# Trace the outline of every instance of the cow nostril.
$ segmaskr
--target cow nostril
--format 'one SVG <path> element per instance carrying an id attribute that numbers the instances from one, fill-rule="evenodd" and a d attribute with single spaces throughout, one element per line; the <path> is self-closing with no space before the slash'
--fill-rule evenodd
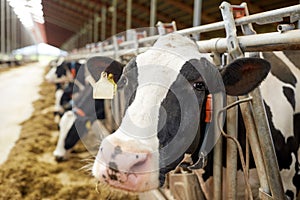
<path id="1" fill-rule="evenodd" d="M 135 172 L 139 171 L 140 173 L 140 171 L 143 167 L 143 166 L 146 162 L 148 158 L 148 156 L 145 156 L 141 155 L 143 156 L 136 155 L 136 159 L 140 159 L 132 165 L 129 170 L 129 172 Z"/>
<path id="2" fill-rule="evenodd" d="M 67 160 L 62 156 L 55 156 L 55 160 L 58 162 L 62 162 Z"/>

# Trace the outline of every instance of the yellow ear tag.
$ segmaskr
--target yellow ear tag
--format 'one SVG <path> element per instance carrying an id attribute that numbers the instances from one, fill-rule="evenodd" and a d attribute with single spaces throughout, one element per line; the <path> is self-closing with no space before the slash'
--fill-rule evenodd
<path id="1" fill-rule="evenodd" d="M 93 98 L 96 99 L 113 99 L 116 90 L 116 86 L 117 86 L 113 79 L 113 74 L 106 75 L 108 74 L 106 72 L 102 72 L 101 75 L 100 79 L 96 82 L 93 88 Z"/>

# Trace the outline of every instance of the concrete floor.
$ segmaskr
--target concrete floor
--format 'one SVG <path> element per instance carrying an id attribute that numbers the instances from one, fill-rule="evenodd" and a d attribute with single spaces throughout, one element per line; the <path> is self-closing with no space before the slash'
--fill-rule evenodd
<path id="1" fill-rule="evenodd" d="M 33 110 L 32 102 L 39 98 L 39 86 L 43 80 L 43 77 L 46 65 L 42 63 L 32 63 L 22 67 L 14 68 L 0 74 L 0 165 L 6 160 L 9 153 L 11 149 L 14 145 L 19 136 L 21 128 L 20 123 L 29 118 Z"/>

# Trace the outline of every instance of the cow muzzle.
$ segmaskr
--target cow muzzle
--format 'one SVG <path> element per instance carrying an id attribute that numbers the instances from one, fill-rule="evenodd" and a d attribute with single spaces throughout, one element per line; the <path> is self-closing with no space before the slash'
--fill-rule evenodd
<path id="1" fill-rule="evenodd" d="M 150 190 L 159 187 L 159 180 L 158 176 L 159 172 L 158 167 L 158 153 L 153 153 L 152 149 L 146 147 L 147 145 L 143 144 L 139 141 L 132 139 L 122 141 L 114 135 L 111 135 L 103 140 L 96 158 L 92 171 L 94 176 L 99 180 L 119 189 L 135 192 L 141 192 Z"/>

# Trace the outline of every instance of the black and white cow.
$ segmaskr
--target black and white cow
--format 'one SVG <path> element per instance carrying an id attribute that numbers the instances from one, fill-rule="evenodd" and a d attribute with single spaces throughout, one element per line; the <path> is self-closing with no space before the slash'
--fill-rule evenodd
<path id="1" fill-rule="evenodd" d="M 266 59 L 270 62 L 272 67 L 270 72 L 265 81 L 261 85 L 261 90 L 264 101 L 270 127 L 272 134 L 275 149 L 279 165 L 281 176 L 288 196 L 292 197 L 298 194 L 299 199 L 300 181 L 300 150 L 299 146 L 300 142 L 300 92 L 300 63 L 299 61 L 300 51 L 284 51 L 282 52 L 267 52 L 262 54 L 262 57 Z"/>
<path id="2" fill-rule="evenodd" d="M 72 96 L 84 88 L 85 84 L 85 77 L 84 73 L 77 73 L 80 67 L 84 65 L 85 61 L 83 60 L 66 62 L 62 56 L 57 60 L 56 65 L 52 66 L 52 67 L 45 77 L 47 81 L 56 85 L 55 100 L 55 106 L 54 111 L 57 119 L 60 120 L 58 116 L 62 116 L 65 111 L 70 110 L 72 106 L 71 103 Z"/>
<path id="3" fill-rule="evenodd" d="M 286 193 L 293 198 L 300 189 L 299 172 L 299 127 L 298 107 L 296 97 L 298 96 L 300 71 L 291 62 L 289 70 L 278 66 L 280 60 L 271 54 L 263 54 L 269 60 L 276 59 L 269 75 L 270 65 L 267 61 L 259 58 L 245 58 L 236 60 L 217 72 L 216 68 L 205 56 L 200 54 L 195 43 L 191 40 L 178 34 L 174 33 L 160 37 L 151 49 L 139 55 L 127 64 L 118 83 L 118 88 L 124 90 L 126 98 L 126 111 L 119 129 L 104 139 L 101 144 L 92 171 L 93 175 L 99 180 L 119 189 L 136 192 L 141 192 L 160 187 L 164 184 L 166 173 L 175 168 L 182 159 L 185 153 L 191 153 L 194 162 L 198 159 L 198 150 L 203 140 L 207 124 L 205 120 L 206 116 L 205 106 L 208 94 L 213 92 L 214 88 L 207 84 L 214 84 L 214 80 L 218 81 L 221 79 L 228 95 L 243 95 L 254 89 L 266 78 L 262 86 L 262 93 L 265 101 L 279 164 Z M 289 74 L 282 73 L 282 69 Z M 218 82 L 215 86 L 222 85 Z M 295 55 L 292 59 L 296 59 Z"/>
<path id="4" fill-rule="evenodd" d="M 87 61 L 88 65 L 82 66 L 78 71 L 78 75 L 85 74 L 85 79 L 89 80 L 84 89 L 78 92 L 74 98 L 74 94 L 72 98 L 72 103 L 71 110 L 64 113 L 59 123 L 60 131 L 58 141 L 55 149 L 53 153 L 57 161 L 63 161 L 67 160 L 72 149 L 75 145 L 82 137 L 86 135 L 91 128 L 92 124 L 97 120 L 100 120 L 95 124 L 99 127 L 97 128 L 102 131 L 103 137 L 109 134 L 108 124 L 103 124 L 103 120 L 107 118 L 105 112 L 104 99 L 93 100 L 93 85 L 100 77 L 100 71 L 104 70 L 102 66 L 108 66 L 105 64 L 93 65 L 89 63 L 95 62 L 94 58 Z M 103 58 L 100 62 L 110 62 L 108 63 L 115 62 L 108 58 Z M 116 63 L 115 66 L 117 66 L 119 70 L 123 68 L 123 64 Z M 86 67 L 88 66 L 93 66 L 90 68 Z M 116 80 L 120 77 L 116 76 Z"/>

